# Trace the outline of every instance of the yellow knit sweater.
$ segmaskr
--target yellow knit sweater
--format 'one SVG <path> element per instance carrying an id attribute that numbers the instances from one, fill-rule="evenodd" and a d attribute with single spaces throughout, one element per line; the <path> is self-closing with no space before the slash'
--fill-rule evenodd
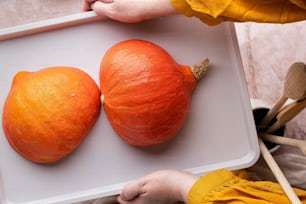
<path id="1" fill-rule="evenodd" d="M 247 176 L 246 172 L 244 171 L 231 172 L 225 169 L 221 169 L 207 174 L 199 179 L 192 187 L 188 194 L 188 204 L 218 204 L 222 203 L 227 204 L 289 204 L 291 203 L 279 184 L 267 181 L 252 181 L 246 180 Z M 294 189 L 296 194 L 298 195 L 303 204 L 306 204 L 306 191 L 299 189 Z"/>
<path id="2" fill-rule="evenodd" d="M 171 4 L 181 13 L 187 16 L 191 17 L 193 16 L 198 18 L 208 25 L 216 25 L 224 21 L 245 22 L 250 21 L 254 22 L 275 23 L 286 23 L 298 21 L 306 20 L 306 0 L 170 0 Z"/>

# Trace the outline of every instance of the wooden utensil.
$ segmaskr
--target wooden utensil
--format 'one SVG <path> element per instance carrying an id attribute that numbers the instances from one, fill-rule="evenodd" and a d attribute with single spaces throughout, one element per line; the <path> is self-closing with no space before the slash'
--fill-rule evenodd
<path id="1" fill-rule="evenodd" d="M 284 191 L 291 202 L 291 203 L 296 204 L 301 204 L 301 202 L 289 183 L 287 179 L 274 159 L 269 151 L 260 137 L 258 137 L 259 141 L 259 145 L 261 153 L 267 164 L 273 173 L 278 182 L 281 186 Z"/>
<path id="2" fill-rule="evenodd" d="M 272 133 L 274 132 L 284 125 L 289 121 L 292 119 L 300 112 L 306 107 L 306 97 L 305 99 L 297 101 L 294 102 L 288 105 L 279 112 L 276 117 L 277 121 L 270 127 L 266 130 L 266 133 Z"/>
<path id="3" fill-rule="evenodd" d="M 267 141 L 272 142 L 278 144 L 283 144 L 293 146 L 300 148 L 300 149 L 306 156 L 306 141 L 304 140 L 295 139 L 291 138 L 283 137 L 269 134 L 261 133 L 258 135 L 263 139 Z"/>
<path id="4" fill-rule="evenodd" d="M 306 96 L 306 65 L 302 62 L 297 62 L 293 64 L 289 67 L 289 68 L 286 75 L 283 93 L 282 97 L 278 100 L 276 104 L 271 108 L 267 114 L 260 123 L 260 126 L 267 126 L 275 116 L 279 110 L 286 102 L 288 98 L 299 100 L 304 99 Z"/>

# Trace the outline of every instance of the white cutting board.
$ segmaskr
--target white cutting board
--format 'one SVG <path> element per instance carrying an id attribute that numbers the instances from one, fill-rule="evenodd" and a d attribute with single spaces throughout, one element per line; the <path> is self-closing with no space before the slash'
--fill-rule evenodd
<path id="1" fill-rule="evenodd" d="M 76 15 L 68 17 L 77 25 L 54 30 L 49 30 L 62 26 L 65 19 L 60 18 L 52 21 L 53 25 L 49 25 L 50 21 L 42 22 L 22 27 L 22 33 L 19 28 L 2 31 L 2 39 L 19 36 L 13 39 L 0 41 L 0 112 L 2 116 L 2 107 L 11 85 L 12 79 L 16 72 L 23 70 L 30 71 L 35 71 L 45 67 L 60 65 L 79 67 L 91 75 L 98 84 L 99 65 L 102 57 L 106 50 L 119 41 L 135 38 L 148 40 L 158 44 L 169 52 L 179 64 L 192 65 L 207 57 L 210 61 L 210 66 L 207 74 L 199 82 L 193 95 L 189 116 L 181 132 L 169 143 L 149 148 L 137 148 L 129 145 L 119 139 L 112 129 L 103 110 L 93 130 L 83 143 L 75 152 L 59 163 L 47 165 L 36 164 L 24 159 L 11 149 L 6 140 L 2 129 L 0 129 L 0 147 L 1 197 L 3 203 L 29 204 L 54 203 L 70 203 L 94 198 L 114 195 L 119 193 L 124 184 L 152 171 L 160 169 L 173 169 L 186 170 L 199 175 L 212 170 L 221 168 L 238 169 L 248 167 L 255 163 L 259 155 L 256 131 L 253 120 L 251 107 L 233 23 L 224 23 L 218 26 L 212 27 L 207 26 L 196 19 L 192 19 L 181 16 L 167 17 L 135 24 L 124 24 L 108 20 L 83 23 Z M 21 36 L 36 31 L 45 31 L 33 35 Z"/>

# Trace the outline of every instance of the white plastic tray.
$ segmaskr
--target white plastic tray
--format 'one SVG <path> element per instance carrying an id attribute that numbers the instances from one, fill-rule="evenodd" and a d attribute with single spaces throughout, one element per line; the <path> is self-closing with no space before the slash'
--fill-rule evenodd
<path id="1" fill-rule="evenodd" d="M 2 128 L 0 130 L 0 144 L 1 198 L 3 203 L 25 204 L 72 203 L 94 198 L 111 196 L 119 193 L 124 184 L 152 171 L 160 169 L 175 169 L 186 170 L 199 175 L 209 171 L 221 168 L 239 169 L 251 166 L 255 163 L 259 155 L 256 131 L 254 123 L 233 23 L 227 23 L 214 27 L 207 26 L 196 19 L 190 19 L 180 16 L 173 16 L 135 24 L 125 24 L 107 20 L 90 22 L 90 18 L 96 20 L 91 14 L 80 20 L 78 15 L 68 17 L 75 25 L 54 30 L 62 25 L 68 18 L 62 18 L 7 30 L 2 30 L 0 46 L 0 96 L 1 116 L 4 101 L 9 91 L 12 79 L 15 73 L 21 70 L 34 71 L 46 67 L 58 65 L 63 65 L 79 67 L 89 73 L 99 85 L 98 78 L 100 59 L 108 48 L 120 41 L 133 38 L 146 39 L 158 44 L 167 50 L 179 63 L 193 65 L 207 56 L 211 62 L 207 75 L 199 82 L 193 95 L 190 113 L 182 131 L 170 143 L 148 148 L 138 148 L 128 145 L 119 139 L 111 128 L 103 110 L 93 130 L 80 147 L 70 156 L 58 163 L 49 165 L 39 165 L 24 159 L 12 150 L 6 141 Z M 39 31 L 40 33 L 28 35 Z"/>

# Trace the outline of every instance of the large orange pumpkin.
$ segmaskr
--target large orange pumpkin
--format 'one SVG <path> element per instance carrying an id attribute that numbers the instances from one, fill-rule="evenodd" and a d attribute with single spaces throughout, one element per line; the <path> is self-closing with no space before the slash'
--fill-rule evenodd
<path id="1" fill-rule="evenodd" d="M 9 143 L 14 150 L 27 159 L 40 163 L 47 163 L 59 160 L 67 155 L 80 145 L 83 140 L 92 128 L 99 115 L 100 109 L 100 91 L 97 85 L 89 75 L 83 71 L 79 69 L 71 67 L 49 67 L 36 72 L 20 72 L 15 75 L 10 91 L 6 99 L 3 109 L 3 126 L 4 132 Z"/>
<path id="2" fill-rule="evenodd" d="M 123 140 L 132 145 L 141 146 L 148 146 L 162 143 L 173 137 L 181 128 L 188 114 L 191 96 L 196 84 L 196 79 L 200 79 L 207 69 L 208 61 L 207 59 L 197 65 L 192 67 L 181 65 L 175 62 L 168 52 L 156 44 L 143 40 L 133 39 L 118 43 L 110 48 L 103 57 L 100 67 L 100 81 L 103 106 L 109 120 L 114 130 Z"/>

